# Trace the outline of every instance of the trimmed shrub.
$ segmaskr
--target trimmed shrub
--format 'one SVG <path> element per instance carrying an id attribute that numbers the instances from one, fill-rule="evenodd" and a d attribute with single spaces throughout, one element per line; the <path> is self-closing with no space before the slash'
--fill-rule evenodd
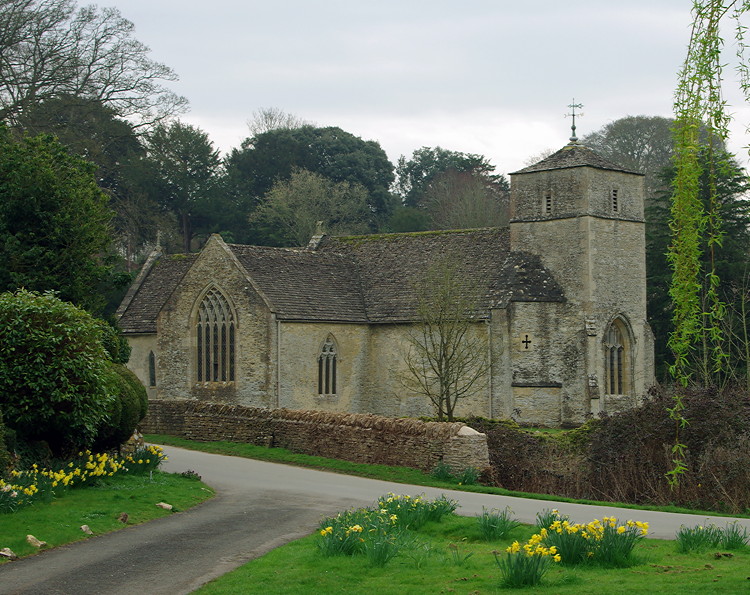
<path id="1" fill-rule="evenodd" d="M 0 397 L 6 424 L 16 431 L 18 442 L 46 441 L 54 454 L 62 456 L 90 445 L 106 416 L 110 401 L 107 391 L 107 354 L 102 345 L 100 324 L 88 313 L 56 298 L 52 292 L 39 293 L 20 290 L 13 293 L 0 293 Z"/>
<path id="2" fill-rule="evenodd" d="M 114 397 L 111 402 L 107 420 L 100 427 L 94 445 L 96 450 L 106 450 L 117 448 L 131 437 L 138 424 L 144 417 L 147 409 L 147 394 L 145 388 L 135 374 L 122 365 L 111 363 L 109 369 L 109 389 Z"/>
<path id="3" fill-rule="evenodd" d="M 0 478 L 4 477 L 11 464 L 11 457 L 6 440 L 6 428 L 3 422 L 2 412 L 0 409 Z"/>
<path id="4" fill-rule="evenodd" d="M 116 371 L 123 381 L 127 383 L 135 396 L 138 404 L 138 409 L 136 425 L 146 416 L 148 409 L 148 395 L 145 387 L 136 374 L 123 365 L 116 366 Z"/>
<path id="5" fill-rule="evenodd" d="M 116 321 L 112 319 L 108 318 L 99 320 L 102 334 L 102 344 L 110 359 L 114 362 L 120 364 L 126 364 L 129 360 L 131 348 L 127 340 L 121 331 Z"/>

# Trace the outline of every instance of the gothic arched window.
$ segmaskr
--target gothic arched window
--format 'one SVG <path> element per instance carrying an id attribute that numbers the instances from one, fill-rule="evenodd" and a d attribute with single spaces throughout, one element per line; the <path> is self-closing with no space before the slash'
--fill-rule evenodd
<path id="1" fill-rule="evenodd" d="M 231 382 L 235 380 L 235 318 L 229 304 L 223 294 L 216 288 L 211 288 L 207 293 L 199 305 L 196 324 L 197 338 L 196 360 L 197 382 Z"/>
<path id="2" fill-rule="evenodd" d="M 318 358 L 318 391 L 319 395 L 335 395 L 337 391 L 337 352 L 335 342 L 330 335 L 324 343 Z"/>
<path id="3" fill-rule="evenodd" d="M 604 346 L 605 360 L 605 393 L 614 395 L 627 394 L 630 390 L 630 361 L 629 336 L 625 325 L 622 320 L 616 319 L 610 325 L 605 334 Z"/>

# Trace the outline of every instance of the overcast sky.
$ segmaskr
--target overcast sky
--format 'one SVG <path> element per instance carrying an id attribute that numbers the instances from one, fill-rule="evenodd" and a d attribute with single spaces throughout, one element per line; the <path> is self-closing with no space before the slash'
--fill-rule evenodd
<path id="1" fill-rule="evenodd" d="M 561 148 L 570 136 L 570 119 L 564 117 L 572 100 L 584 104 L 583 117 L 577 120 L 579 137 L 625 115 L 671 115 L 673 92 L 690 34 L 690 0 L 512 0 L 263 0 L 100 0 L 101 5 L 116 6 L 135 26 L 135 37 L 151 48 L 151 58 L 172 67 L 181 79 L 170 88 L 189 99 L 191 108 L 181 119 L 204 129 L 223 153 L 236 146 L 248 135 L 247 122 L 258 108 L 276 107 L 321 126 L 337 126 L 367 140 L 378 140 L 393 162 L 424 145 L 487 155 L 500 173 L 514 171 L 543 150 Z M 736 118 L 731 148 L 739 153 L 746 144 L 745 127 L 750 121 L 750 111 L 742 107 L 737 92 L 726 92 Z M 735 81 L 731 68 L 727 73 L 727 87 Z"/>

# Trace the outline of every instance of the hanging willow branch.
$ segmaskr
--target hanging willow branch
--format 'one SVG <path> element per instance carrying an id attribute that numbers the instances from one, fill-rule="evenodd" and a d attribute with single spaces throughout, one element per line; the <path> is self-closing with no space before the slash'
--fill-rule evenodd
<path id="1" fill-rule="evenodd" d="M 694 377 L 696 346 L 700 346 L 700 379 L 705 384 L 718 381 L 726 371 L 728 356 L 724 342 L 722 323 L 726 308 L 719 295 L 719 280 L 715 268 L 715 250 L 721 246 L 723 236 L 717 189 L 717 177 L 724 165 L 714 156 L 721 153 L 726 139 L 730 120 L 722 94 L 722 75 L 721 52 L 723 45 L 720 29 L 721 19 L 731 10 L 736 23 L 735 34 L 740 54 L 744 53 L 744 28 L 738 20 L 748 9 L 750 1 L 726 3 L 722 0 L 695 0 L 693 4 L 694 22 L 686 58 L 681 71 L 675 97 L 675 156 L 676 176 L 674 180 L 670 227 L 673 237 L 667 255 L 673 271 L 670 293 L 674 309 L 673 320 L 674 328 L 668 343 L 675 357 L 670 371 L 680 387 L 685 388 Z M 668 410 L 675 423 L 675 442 L 672 449 L 674 468 L 666 474 L 670 484 L 675 488 L 686 469 L 686 446 L 681 442 L 680 431 L 689 423 L 683 414 L 685 408 L 682 393 L 679 387 L 674 396 L 674 406 Z M 700 197 L 700 180 L 702 173 L 699 156 L 702 144 L 708 151 L 708 200 L 705 206 Z M 740 73 L 741 84 L 747 95 L 750 83 L 745 63 Z M 706 271 L 701 264 L 703 255 L 708 255 L 708 266 Z"/>

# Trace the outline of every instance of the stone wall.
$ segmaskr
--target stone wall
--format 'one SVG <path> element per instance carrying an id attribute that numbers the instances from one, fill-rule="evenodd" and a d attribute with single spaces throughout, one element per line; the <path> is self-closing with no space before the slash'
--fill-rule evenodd
<path id="1" fill-rule="evenodd" d="M 458 473 L 469 466 L 484 470 L 489 464 L 486 435 L 478 433 L 462 423 L 442 423 L 390 418 L 366 414 L 348 414 L 306 410 L 266 409 L 191 400 L 151 400 L 147 417 L 141 423 L 141 432 L 166 434 L 201 441 L 223 440 L 286 448 L 294 452 L 365 463 L 404 466 L 430 471 L 442 460 Z"/>

